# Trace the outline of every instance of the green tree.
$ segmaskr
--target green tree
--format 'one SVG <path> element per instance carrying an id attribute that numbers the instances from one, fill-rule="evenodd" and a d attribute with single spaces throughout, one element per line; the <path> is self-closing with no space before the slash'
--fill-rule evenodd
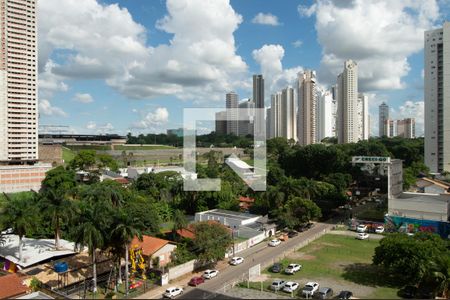
<path id="1" fill-rule="evenodd" d="M 1 221 L 7 228 L 11 228 L 15 234 L 19 235 L 19 261 L 23 261 L 23 237 L 32 233 L 35 228 L 39 222 L 38 213 L 36 208 L 36 204 L 34 199 L 34 195 L 24 194 L 15 195 L 15 197 L 10 197 L 5 195 L 8 200 L 4 208 L 3 212 L 1 216 Z"/>
<path id="2" fill-rule="evenodd" d="M 74 158 L 70 163 L 70 167 L 74 170 L 80 170 L 88 172 L 92 170 L 92 169 L 96 167 L 96 151 L 92 150 L 82 150 L 78 152 Z"/>
<path id="3" fill-rule="evenodd" d="M 71 190 L 76 186 L 76 176 L 74 171 L 69 169 L 65 169 L 63 166 L 59 166 L 47 172 L 45 177 L 42 183 L 42 190 L 52 190 L 59 193 L 60 192 L 66 193 Z"/>
<path id="4" fill-rule="evenodd" d="M 298 197 L 293 197 L 288 200 L 282 210 L 278 217 L 278 221 L 282 224 L 291 229 L 310 222 L 310 221 L 321 217 L 321 210 L 313 201 L 306 199 Z"/>
<path id="5" fill-rule="evenodd" d="M 219 260 L 224 258 L 225 254 L 229 248 L 232 244 L 232 239 L 230 231 L 224 226 L 218 223 L 212 222 L 199 222 L 194 225 L 195 238 L 193 242 L 195 250 L 198 254 L 199 260 L 209 264 L 210 263 L 215 264 Z"/>
<path id="6" fill-rule="evenodd" d="M 118 164 L 116 160 L 111 156 L 107 154 L 97 154 L 98 167 L 101 169 L 108 168 L 112 171 L 117 172 L 119 168 L 118 169 Z"/>
<path id="7" fill-rule="evenodd" d="M 184 227 L 185 229 L 188 224 L 188 221 L 183 211 L 178 209 L 176 209 L 173 211 L 172 218 L 173 225 L 172 232 L 174 237 L 178 238 L 178 235 L 175 233 L 179 230 L 182 230 Z"/>

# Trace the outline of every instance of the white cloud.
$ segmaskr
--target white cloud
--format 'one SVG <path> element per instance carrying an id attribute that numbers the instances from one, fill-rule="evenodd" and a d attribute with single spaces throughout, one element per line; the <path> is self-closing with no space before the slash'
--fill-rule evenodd
<path id="1" fill-rule="evenodd" d="M 51 104 L 48 100 L 44 99 L 40 99 L 39 102 L 39 113 L 44 115 L 51 116 L 55 116 L 66 117 L 67 115 L 68 114 L 61 109 L 61 108 L 53 106 Z"/>
<path id="2" fill-rule="evenodd" d="M 103 134 L 110 133 L 114 130 L 114 126 L 110 123 L 107 123 L 100 126 L 98 126 L 96 132 L 99 134 Z"/>
<path id="3" fill-rule="evenodd" d="M 278 20 L 278 17 L 270 13 L 265 14 L 260 12 L 252 19 L 252 23 L 257 24 L 274 26 L 278 26 L 281 25 Z"/>
<path id="4" fill-rule="evenodd" d="M 74 97 L 74 101 L 86 104 L 88 103 L 92 103 L 94 100 L 90 94 L 86 93 L 77 93 Z"/>
<path id="5" fill-rule="evenodd" d="M 411 55 L 420 51 L 423 47 L 423 31 L 432 28 L 439 17 L 439 8 L 436 0 L 426 0 L 422 1 L 404 0 L 393 1 L 383 0 L 364 0 L 342 1 L 319 0 L 310 7 L 298 7 L 301 16 L 310 16 L 315 14 L 316 18 L 315 26 L 318 36 L 318 40 L 322 47 L 322 54 L 321 67 L 319 73 L 321 80 L 325 80 L 329 83 L 335 82 L 336 76 L 343 68 L 343 62 L 347 59 L 354 59 L 359 64 L 359 82 L 361 91 L 368 91 L 384 89 L 399 89 L 404 88 L 405 84 L 402 80 L 408 73 L 410 68 L 407 58 Z"/>
<path id="6" fill-rule="evenodd" d="M 270 98 L 270 94 L 275 92 L 289 85 L 293 85 L 299 72 L 303 71 L 303 68 L 299 66 L 287 69 L 283 69 L 282 62 L 284 55 L 284 48 L 280 45 L 267 44 L 258 49 L 253 50 L 252 55 L 256 62 L 260 65 L 262 74 L 263 74 L 265 80 L 266 94 L 265 92 L 266 100 Z"/>
<path id="7" fill-rule="evenodd" d="M 86 124 L 86 128 L 90 130 L 96 129 L 97 126 L 95 122 L 91 121 Z"/>
<path id="8" fill-rule="evenodd" d="M 150 98 L 161 95 L 174 95 L 183 99 L 199 99 L 218 100 L 223 98 L 224 91 L 241 87 L 243 78 L 247 75 L 247 64 L 237 55 L 233 33 L 242 21 L 242 17 L 234 11 L 228 0 L 170 0 L 166 2 L 168 14 L 157 22 L 157 28 L 172 35 L 170 43 L 152 47 L 147 45 L 145 28 L 134 21 L 127 9 L 121 8 L 116 4 L 101 4 L 95 0 L 48 0 L 39 2 L 39 15 L 45 16 L 40 19 L 40 62 L 45 63 L 57 49 L 68 49 L 64 62 L 53 68 L 52 72 L 64 78 L 76 79 L 81 78 L 95 78 L 104 79 L 106 83 L 130 98 Z"/>
<path id="9" fill-rule="evenodd" d="M 167 123 L 169 119 L 169 113 L 167 109 L 168 108 L 162 107 L 157 107 L 154 112 L 149 112 L 140 120 L 139 121 L 132 124 L 132 128 L 144 129 L 151 128 L 149 129 L 154 129 L 162 125 Z"/>
<path id="10" fill-rule="evenodd" d="M 43 67 L 43 71 L 39 75 L 39 93 L 41 97 L 48 98 L 52 97 L 55 92 L 64 92 L 68 91 L 68 84 L 64 83 L 62 77 L 57 75 L 52 72 L 53 68 L 57 65 L 51 60 L 48 60 Z"/>
<path id="11" fill-rule="evenodd" d="M 292 44 L 294 48 L 300 48 L 303 44 L 304 43 L 300 40 L 297 40 L 292 43 Z"/>

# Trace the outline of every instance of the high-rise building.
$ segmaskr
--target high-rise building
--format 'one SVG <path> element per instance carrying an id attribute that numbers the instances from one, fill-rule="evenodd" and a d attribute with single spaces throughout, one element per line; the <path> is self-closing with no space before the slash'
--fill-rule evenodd
<path id="1" fill-rule="evenodd" d="M 254 123 L 254 118 L 255 104 L 253 100 L 251 99 L 244 99 L 238 104 L 239 111 L 238 132 L 239 136 L 242 136 L 253 135 Z"/>
<path id="2" fill-rule="evenodd" d="M 389 106 L 385 103 L 383 102 L 379 107 L 379 135 L 380 137 L 384 135 L 385 135 L 386 130 L 385 129 L 385 122 L 388 118 L 389 120 Z"/>
<path id="3" fill-rule="evenodd" d="M 403 137 L 406 138 L 415 138 L 415 119 L 413 118 L 405 118 L 407 119 L 399 120 L 397 122 L 397 136 Z"/>
<path id="4" fill-rule="evenodd" d="M 337 108 L 336 101 L 333 97 L 332 91 L 320 91 L 318 98 L 317 109 L 317 141 L 321 141 L 327 137 L 336 137 L 336 112 Z"/>
<path id="5" fill-rule="evenodd" d="M 282 136 L 289 140 L 290 139 L 297 140 L 296 129 L 297 125 L 296 122 L 296 108 L 294 96 L 294 89 L 289 86 L 281 91 L 281 136 Z"/>
<path id="6" fill-rule="evenodd" d="M 227 120 L 226 122 L 227 116 L 227 112 L 225 111 L 220 111 L 215 114 L 215 130 L 216 134 L 220 135 L 224 135 L 227 134 Z"/>
<path id="7" fill-rule="evenodd" d="M 37 64 L 38 60 L 37 43 L 36 0 L 0 0 L 0 161 L 10 163 L 20 163 L 38 160 L 38 107 L 37 84 Z"/>
<path id="8" fill-rule="evenodd" d="M 300 145 L 307 145 L 316 143 L 317 134 L 316 131 L 316 110 L 317 102 L 316 79 L 316 75 L 315 71 L 310 70 L 306 70 L 302 73 L 299 73 L 298 78 L 298 87 L 297 85 L 298 93 L 298 105 L 297 130 L 298 140 Z"/>
<path id="9" fill-rule="evenodd" d="M 265 130 L 266 125 L 265 122 L 264 110 L 265 106 L 264 85 L 264 80 L 263 75 L 259 74 L 260 75 L 253 75 L 253 96 L 252 98 L 255 104 L 255 124 L 254 129 L 255 127 L 255 133 L 254 131 L 255 136 L 261 136 L 262 130 Z"/>
<path id="10" fill-rule="evenodd" d="M 398 127 L 397 129 L 398 122 L 395 120 L 390 119 L 386 119 L 384 122 L 384 127 L 383 125 L 384 131 L 382 135 L 383 136 L 390 137 L 394 137 L 398 135 Z"/>
<path id="11" fill-rule="evenodd" d="M 270 113 L 271 111 L 270 122 L 270 136 L 271 138 L 280 137 L 282 136 L 281 123 L 282 110 L 281 97 L 281 92 L 277 92 L 277 93 L 271 95 L 271 108 Z"/>
<path id="12" fill-rule="evenodd" d="M 271 132 L 272 116 L 271 107 L 268 107 L 266 110 L 266 134 L 268 139 L 274 138 L 273 137 Z"/>
<path id="13" fill-rule="evenodd" d="M 424 88 L 425 116 L 425 163 L 431 171 L 435 173 L 445 171 L 450 171 L 450 22 L 445 22 L 442 28 L 433 30 L 425 31 L 424 36 L 424 51 L 425 56 L 424 79 L 425 83 Z"/>
<path id="14" fill-rule="evenodd" d="M 350 143 L 357 142 L 360 137 L 360 128 L 359 123 L 360 119 L 358 113 L 358 68 L 357 63 L 351 60 L 347 60 L 344 64 L 344 69 L 342 73 L 338 75 L 337 84 L 338 85 L 337 89 L 338 111 L 337 115 L 338 133 L 338 143 Z"/>
<path id="15" fill-rule="evenodd" d="M 227 122 L 226 120 L 227 128 L 227 134 L 232 134 L 237 136 L 238 134 L 238 100 L 239 102 L 238 95 L 233 91 L 232 91 L 226 94 L 226 104 Z"/>
<path id="16" fill-rule="evenodd" d="M 368 140 L 369 138 L 369 134 L 370 130 L 369 125 L 368 101 L 368 96 L 365 95 L 361 93 L 358 96 L 358 102 L 357 106 L 358 110 L 358 127 L 359 135 L 358 140 Z"/>

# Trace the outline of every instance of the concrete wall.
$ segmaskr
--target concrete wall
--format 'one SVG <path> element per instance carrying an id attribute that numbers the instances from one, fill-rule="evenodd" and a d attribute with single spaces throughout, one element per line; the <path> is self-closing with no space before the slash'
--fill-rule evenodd
<path id="1" fill-rule="evenodd" d="M 14 166 L 16 165 L 6 166 L 0 166 L 0 192 L 11 193 L 34 190 L 35 191 L 39 191 L 41 187 L 41 183 L 45 177 L 46 172 L 51 169 L 51 164 L 37 164 L 29 166 L 25 165 Z"/>
<path id="2" fill-rule="evenodd" d="M 184 264 L 173 267 L 168 270 L 169 280 L 173 280 L 188 273 L 193 272 L 195 268 L 196 264 L 196 260 L 191 260 L 191 261 L 184 263 Z"/>
<path id="3" fill-rule="evenodd" d="M 62 150 L 62 146 L 58 144 L 51 145 L 39 144 L 39 160 L 44 163 L 48 163 L 54 165 L 62 165 L 63 163 Z"/>

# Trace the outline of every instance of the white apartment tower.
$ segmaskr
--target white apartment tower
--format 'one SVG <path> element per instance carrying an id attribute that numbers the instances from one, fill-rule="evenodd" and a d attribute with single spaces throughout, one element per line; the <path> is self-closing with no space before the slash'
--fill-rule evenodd
<path id="1" fill-rule="evenodd" d="M 317 109 L 317 141 L 321 141 L 327 137 L 336 137 L 336 119 L 337 105 L 336 101 L 333 97 L 332 91 L 321 91 L 318 102 Z"/>
<path id="2" fill-rule="evenodd" d="M 297 125 L 296 124 L 296 107 L 294 97 L 294 89 L 291 87 L 287 87 L 281 91 L 281 136 L 282 136 L 289 140 L 290 139 L 297 140 L 296 129 Z"/>
<path id="3" fill-rule="evenodd" d="M 338 75 L 337 82 L 338 87 L 337 88 L 338 111 L 337 116 L 338 130 L 337 134 L 339 143 L 352 143 L 357 142 L 360 136 L 360 128 L 359 123 L 360 119 L 358 113 L 358 68 L 357 63 L 351 60 L 347 60 L 344 64 L 344 69 L 342 73 Z"/>
<path id="4" fill-rule="evenodd" d="M 379 136 L 382 137 L 386 132 L 385 125 L 385 121 L 389 119 L 389 106 L 385 103 L 383 102 L 379 107 Z"/>
<path id="5" fill-rule="evenodd" d="M 281 107 L 281 92 L 277 92 L 276 94 L 272 94 L 271 96 L 270 123 L 270 136 L 271 138 L 280 137 L 282 136 L 281 123 L 282 110 Z"/>
<path id="6" fill-rule="evenodd" d="M 450 22 L 445 22 L 442 28 L 424 32 L 424 49 L 425 59 L 424 77 L 425 83 L 424 87 L 425 117 L 425 163 L 433 173 L 445 171 L 450 171 Z"/>
<path id="7" fill-rule="evenodd" d="M 316 116 L 317 102 L 316 79 L 316 72 L 311 70 L 306 70 L 302 73 L 299 73 L 298 78 L 298 106 L 297 129 L 298 140 L 300 145 L 307 145 L 316 143 L 317 134 L 316 131 Z"/>
<path id="8" fill-rule="evenodd" d="M 8 163 L 15 162 L 36 161 L 38 157 L 38 119 L 37 76 L 37 32 L 36 9 L 36 0 L 0 0 L 0 161 Z"/>
<path id="9" fill-rule="evenodd" d="M 255 104 L 255 108 L 258 110 L 255 110 L 255 130 L 254 134 L 257 136 L 261 136 L 262 133 L 266 126 L 263 112 L 265 107 L 264 84 L 264 78 L 262 74 L 253 75 L 253 96 L 252 98 Z"/>
<path id="10" fill-rule="evenodd" d="M 238 95 L 233 91 L 232 91 L 226 94 L 226 99 L 227 127 L 227 134 L 232 134 L 237 136 L 238 134 L 238 109 L 237 111 L 238 105 Z"/>
<path id="11" fill-rule="evenodd" d="M 368 140 L 369 138 L 370 127 L 369 122 L 368 101 L 368 96 L 365 95 L 361 93 L 358 96 L 358 101 L 357 105 L 358 109 L 358 127 L 359 135 L 358 140 Z"/>

